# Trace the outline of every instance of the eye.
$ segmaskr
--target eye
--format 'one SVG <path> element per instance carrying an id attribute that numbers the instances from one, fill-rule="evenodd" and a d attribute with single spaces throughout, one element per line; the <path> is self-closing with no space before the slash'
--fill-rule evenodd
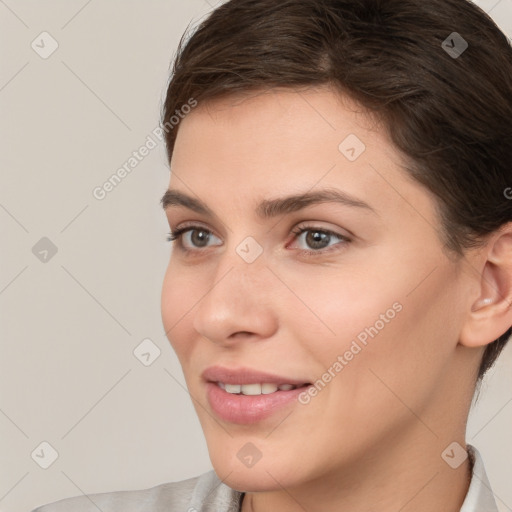
<path id="1" fill-rule="evenodd" d="M 165 239 L 170 242 L 178 240 L 178 247 L 185 252 L 193 252 L 195 249 L 208 247 L 208 242 L 213 235 L 213 233 L 207 229 L 201 226 L 193 225 L 179 228 L 169 233 Z M 185 239 L 186 243 L 183 243 Z"/>
<path id="2" fill-rule="evenodd" d="M 338 233 L 328 230 L 313 226 L 300 226 L 291 231 L 295 234 L 295 239 L 307 243 L 305 244 L 313 249 L 299 249 L 299 252 L 307 256 L 313 256 L 323 254 L 338 249 L 337 245 L 345 246 L 347 244 L 351 242 L 351 239 Z M 329 245 L 331 241 L 336 242 L 336 238 L 339 242 Z M 324 250 L 329 247 L 333 247 L 331 248 Z"/>
<path id="3" fill-rule="evenodd" d="M 300 226 L 291 231 L 295 236 L 295 240 L 303 240 L 311 249 L 299 249 L 298 252 L 305 256 L 318 256 L 339 249 L 335 246 L 343 246 L 338 248 L 340 249 L 352 241 L 348 237 L 332 231 L 313 226 Z M 167 242 L 178 241 L 178 248 L 182 251 L 186 253 L 200 252 L 200 250 L 208 247 L 208 243 L 212 237 L 217 238 L 211 231 L 201 226 L 195 225 L 178 228 L 167 235 Z M 333 240 L 335 243 L 337 239 L 338 243 L 330 244 Z"/>

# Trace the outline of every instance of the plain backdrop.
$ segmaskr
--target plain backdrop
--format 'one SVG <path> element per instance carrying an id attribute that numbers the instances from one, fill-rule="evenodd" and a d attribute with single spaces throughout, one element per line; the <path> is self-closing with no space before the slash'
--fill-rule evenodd
<path id="1" fill-rule="evenodd" d="M 3 242 L 0 272 L 0 512 L 23 512 L 49 502 L 86 493 L 147 488 L 165 482 L 186 479 L 211 469 L 207 448 L 177 361 L 165 336 L 160 315 L 160 290 L 171 246 L 164 240 L 169 228 L 158 202 L 170 179 L 163 144 L 159 143 L 101 201 L 92 194 L 143 145 L 158 123 L 161 104 L 177 42 L 189 23 L 195 26 L 215 5 L 215 0 L 46 0 L 0 0 L 0 122 L 2 149 L 0 153 L 0 223 Z M 483 385 L 479 401 L 471 414 L 467 439 L 481 450 L 501 511 L 512 511 L 512 346 L 508 348 Z M 478 1 L 508 35 L 512 36 L 512 0 Z M 137 358 L 136 353 L 149 351 L 151 355 Z"/>

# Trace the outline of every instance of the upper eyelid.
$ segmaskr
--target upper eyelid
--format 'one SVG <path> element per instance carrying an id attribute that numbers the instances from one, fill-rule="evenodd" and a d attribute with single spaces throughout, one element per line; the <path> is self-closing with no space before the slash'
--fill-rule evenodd
<path id="1" fill-rule="evenodd" d="M 337 233 L 334 228 L 324 227 L 314 223 L 314 221 L 309 221 L 314 224 L 301 224 L 308 221 L 304 221 L 297 223 L 299 224 L 288 231 L 293 232 L 303 230 L 315 230 L 319 231 L 328 232 L 335 235 L 347 238 L 354 236 L 349 231 L 349 234 Z M 202 225 L 196 221 L 190 221 L 189 220 L 190 224 L 186 222 L 178 227 L 170 229 L 175 233 L 179 231 L 181 232 L 185 230 L 203 229 L 217 236 L 214 230 L 208 227 Z"/>
<path id="2" fill-rule="evenodd" d="M 186 223 L 182 226 L 172 229 L 172 232 L 181 232 L 191 230 L 195 230 L 202 229 L 218 237 L 218 235 L 216 235 L 215 231 L 208 227 L 203 226 L 201 225 L 196 222 L 194 223 L 188 224 Z"/>

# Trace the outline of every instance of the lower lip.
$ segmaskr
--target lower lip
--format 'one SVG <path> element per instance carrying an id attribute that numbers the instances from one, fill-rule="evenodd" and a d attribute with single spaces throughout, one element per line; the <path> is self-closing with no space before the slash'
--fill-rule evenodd
<path id="1" fill-rule="evenodd" d="M 207 382 L 207 397 L 211 407 L 218 417 L 230 423 L 245 424 L 255 423 L 269 417 L 273 414 L 292 402 L 297 402 L 298 396 L 310 386 L 305 386 L 287 391 L 277 391 L 271 394 L 253 395 L 233 394 L 227 392 L 219 387 L 216 383 Z"/>

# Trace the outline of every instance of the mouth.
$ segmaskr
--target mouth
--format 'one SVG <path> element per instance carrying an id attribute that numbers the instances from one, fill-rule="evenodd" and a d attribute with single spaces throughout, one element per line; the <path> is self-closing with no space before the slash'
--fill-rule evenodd
<path id="1" fill-rule="evenodd" d="M 271 383 L 236 384 L 229 384 L 221 382 L 215 382 L 220 388 L 231 394 L 251 396 L 264 395 L 272 394 L 278 391 L 289 391 L 300 388 L 309 386 L 311 383 L 305 383 L 300 385 L 296 385 L 288 383 L 279 384 Z"/>
<path id="2" fill-rule="evenodd" d="M 271 389 L 274 384 L 278 388 L 281 386 L 290 386 L 299 387 L 310 383 L 307 379 L 302 380 L 280 375 L 270 373 L 251 369 L 246 367 L 230 368 L 219 366 L 213 366 L 206 369 L 202 374 L 202 378 L 208 382 L 218 383 L 226 386 L 237 385 L 246 387 L 250 392 L 249 386 L 254 385 L 264 386 L 267 389 Z M 239 389 L 235 393 L 242 392 Z M 251 388 L 255 390 L 258 388 Z"/>
<path id="3" fill-rule="evenodd" d="M 208 368 L 202 375 L 206 385 L 207 399 L 212 410 L 217 417 L 229 423 L 244 424 L 250 424 L 262 421 L 287 407 L 297 405 L 299 395 L 312 385 L 311 382 L 244 368 L 231 369 L 217 366 Z"/>

